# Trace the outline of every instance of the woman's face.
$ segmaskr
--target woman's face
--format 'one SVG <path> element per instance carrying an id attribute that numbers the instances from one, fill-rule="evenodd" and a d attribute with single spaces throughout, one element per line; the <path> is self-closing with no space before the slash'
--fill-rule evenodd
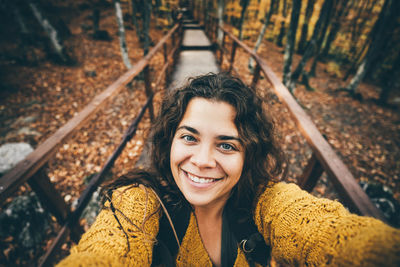
<path id="1" fill-rule="evenodd" d="M 241 144 L 237 129 L 234 123 L 236 112 L 233 106 L 225 102 L 215 101 L 208 100 L 204 98 L 196 97 L 190 101 L 174 136 L 171 147 L 170 156 L 170 166 L 174 179 L 180 190 L 188 201 L 195 207 L 204 207 L 223 206 L 228 199 L 232 189 L 238 182 L 242 172 L 244 161 L 244 149 Z"/>

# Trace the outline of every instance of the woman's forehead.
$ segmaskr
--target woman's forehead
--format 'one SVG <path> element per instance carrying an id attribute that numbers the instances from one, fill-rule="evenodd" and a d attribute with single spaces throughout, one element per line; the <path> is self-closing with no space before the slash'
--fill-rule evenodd
<path id="1" fill-rule="evenodd" d="M 206 130 L 209 128 L 222 133 L 225 132 L 237 135 L 237 129 L 235 123 L 236 112 L 233 106 L 223 101 L 218 101 L 197 97 L 190 100 L 183 117 L 178 127 L 184 125 L 201 129 Z"/>

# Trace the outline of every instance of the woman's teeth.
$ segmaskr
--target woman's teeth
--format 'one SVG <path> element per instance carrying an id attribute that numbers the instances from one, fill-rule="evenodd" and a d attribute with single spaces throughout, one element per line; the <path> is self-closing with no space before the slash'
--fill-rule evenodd
<path id="1" fill-rule="evenodd" d="M 188 173 L 187 172 L 188 177 L 194 182 L 203 184 L 210 183 L 216 180 L 216 179 L 205 178 L 201 178 L 190 174 Z"/>

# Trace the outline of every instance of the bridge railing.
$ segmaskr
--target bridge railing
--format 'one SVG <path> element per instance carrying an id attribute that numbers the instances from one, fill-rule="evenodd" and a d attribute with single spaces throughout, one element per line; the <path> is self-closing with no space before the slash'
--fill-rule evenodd
<path id="1" fill-rule="evenodd" d="M 380 219 L 386 221 L 385 217 L 379 209 L 372 203 L 370 199 L 359 185 L 352 174 L 319 131 L 314 123 L 298 103 L 293 96 L 264 60 L 243 42 L 241 41 L 224 27 L 218 26 L 218 19 L 213 15 L 207 15 L 208 20 L 204 23 L 206 32 L 216 47 L 217 59 L 221 65 L 224 59 L 228 61 L 228 72 L 234 72 L 240 77 L 239 71 L 234 67 L 236 52 L 238 48 L 242 49 L 247 54 L 254 59 L 256 65 L 253 74 L 251 86 L 256 87 L 261 75 L 267 80 L 280 100 L 287 108 L 302 135 L 306 140 L 312 150 L 312 154 L 302 174 L 298 180 L 300 187 L 310 192 L 312 191 L 324 171 L 327 173 L 329 179 L 334 186 L 342 201 L 351 211 L 362 215 L 375 217 Z M 217 38 L 219 29 L 223 32 L 222 39 L 219 44 Z M 227 37 L 231 42 L 231 48 L 227 48 Z"/>
<path id="2" fill-rule="evenodd" d="M 175 61 L 182 39 L 182 23 L 177 23 L 147 54 L 101 93 L 95 96 L 93 100 L 71 119 L 41 144 L 21 162 L 0 178 L 0 203 L 5 203 L 8 198 L 13 197 L 13 193 L 17 191 L 22 184 L 27 183 L 37 195 L 43 206 L 54 215 L 60 225 L 61 229 L 49 248 L 39 262 L 39 266 L 47 266 L 53 261 L 55 254 L 70 234 L 73 241 L 78 241 L 83 231 L 77 222 L 94 192 L 104 179 L 105 175 L 111 168 L 129 140 L 134 136 L 139 123 L 148 109 L 150 118 L 154 117 L 153 104 L 154 88 L 158 88 L 164 79 L 166 84 Z M 47 163 L 55 154 L 60 146 L 66 142 L 88 122 L 92 116 L 102 109 L 111 98 L 119 93 L 142 71 L 144 75 L 144 82 L 147 101 L 125 133 L 121 142 L 106 162 L 100 172 L 95 175 L 79 198 L 77 206 L 74 210 L 68 205 L 47 176 L 44 170 Z M 150 61 L 159 52 L 163 53 L 164 63 L 158 75 L 154 73 L 150 76 Z M 153 81 L 151 77 L 156 77 Z"/>

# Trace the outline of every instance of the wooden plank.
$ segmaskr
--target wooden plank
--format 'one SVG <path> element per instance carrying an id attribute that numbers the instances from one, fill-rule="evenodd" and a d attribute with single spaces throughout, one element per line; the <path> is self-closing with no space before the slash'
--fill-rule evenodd
<path id="1" fill-rule="evenodd" d="M 309 160 L 307 165 L 302 175 L 299 179 L 298 181 L 298 185 L 303 189 L 309 192 L 311 192 L 314 188 L 318 181 L 324 170 L 314 153 L 313 153 Z"/>
<path id="2" fill-rule="evenodd" d="M 375 217 L 385 221 L 385 218 L 378 208 L 374 205 L 366 194 L 358 184 L 348 169 L 321 134 L 315 125 L 284 85 L 263 59 L 262 59 L 247 46 L 232 34 L 222 27 L 222 30 L 226 32 L 229 37 L 251 55 L 260 66 L 262 71 L 274 89 L 281 102 L 283 102 L 288 109 L 299 130 L 306 139 L 311 148 L 329 176 L 336 189 L 344 201 L 352 211 L 363 215 Z"/>
<path id="3" fill-rule="evenodd" d="M 90 118 L 94 114 L 110 99 L 117 94 L 137 75 L 143 70 L 150 60 L 169 38 L 179 27 L 179 25 L 175 25 L 157 44 L 157 45 L 150 50 L 148 54 L 106 89 L 98 95 L 81 111 L 41 144 L 30 154 L 0 179 L 0 203 L 4 202 L 10 195 L 18 189 L 20 185 L 24 183 L 44 165 L 48 161 L 61 145 L 86 123 Z"/>

